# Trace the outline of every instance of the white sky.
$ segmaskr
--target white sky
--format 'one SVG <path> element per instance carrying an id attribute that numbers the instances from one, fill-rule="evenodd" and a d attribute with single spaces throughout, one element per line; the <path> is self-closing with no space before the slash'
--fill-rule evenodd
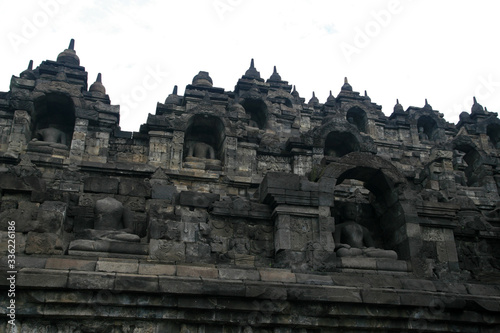
<path id="1" fill-rule="evenodd" d="M 346 75 L 355 91 L 367 91 L 373 102 L 381 105 L 384 113 L 390 116 L 397 97 L 405 109 L 409 106 L 423 106 L 426 97 L 433 108 L 443 113 L 449 122 L 456 123 L 461 111 L 470 111 L 473 96 L 490 111 L 500 112 L 500 50 L 498 36 L 500 31 L 499 2 L 488 0 L 463 1 L 391 0 L 317 0 L 204 0 L 180 1 L 140 0 L 74 1 L 64 0 L 0 1 L 1 56 L 0 75 L 0 91 L 8 91 L 11 75 L 17 75 L 26 68 L 30 58 L 37 67 L 44 59 L 56 60 L 58 54 L 67 47 L 71 38 L 75 38 L 75 51 L 89 74 L 89 87 L 100 71 L 112 104 L 120 104 L 122 130 L 137 131 L 142 123 L 146 122 L 148 113 L 155 113 L 157 102 L 163 102 L 175 85 L 179 85 L 179 94 L 184 94 L 184 88 L 200 70 L 208 71 L 216 86 L 231 91 L 249 66 L 251 57 L 265 81 L 270 77 L 274 64 L 283 79 L 294 85 L 307 103 L 314 90 L 321 103 L 325 102 L 330 89 L 336 97 Z"/>

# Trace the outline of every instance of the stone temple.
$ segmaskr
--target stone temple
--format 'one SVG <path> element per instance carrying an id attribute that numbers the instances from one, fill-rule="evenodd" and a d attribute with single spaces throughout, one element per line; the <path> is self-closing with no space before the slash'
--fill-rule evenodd
<path id="1" fill-rule="evenodd" d="M 457 125 L 448 122 L 425 101 L 425 106 L 404 108 L 398 101 L 389 117 L 367 95 L 356 92 L 346 79 L 337 94 L 321 103 L 314 95 L 307 101 L 275 70 L 268 80 L 262 78 L 253 61 L 230 92 L 215 86 L 208 72 L 199 71 L 180 97 L 176 87 L 135 132 L 121 131 L 119 106 L 111 104 L 100 75 L 89 87 L 86 69 L 81 66 L 73 42 L 54 61 L 48 60 L 12 76 L 9 91 L 0 93 L 0 184 L 1 304 L 10 304 L 8 272 L 13 270 L 8 255 L 8 223 L 15 220 L 15 328 L 7 323 L 9 310 L 2 306 L 1 332 L 202 332 L 316 333 L 333 332 L 500 332 L 500 119 L 474 99 L 470 112 L 463 112 Z"/>

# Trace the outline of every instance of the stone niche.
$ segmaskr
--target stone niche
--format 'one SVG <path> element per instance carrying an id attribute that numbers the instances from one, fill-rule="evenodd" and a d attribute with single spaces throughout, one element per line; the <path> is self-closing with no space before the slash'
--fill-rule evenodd
<path id="1" fill-rule="evenodd" d="M 367 119 L 366 112 L 360 108 L 358 107 L 352 107 L 347 111 L 346 118 L 348 122 L 356 126 L 360 132 L 362 132 L 366 133 L 368 131 L 366 130 L 367 124 Z"/>
<path id="2" fill-rule="evenodd" d="M 185 133 L 183 155 L 185 156 L 184 161 L 184 167 L 196 169 L 215 170 L 222 170 L 224 153 L 225 129 L 223 122 L 218 117 L 206 115 L 194 115 L 190 119 Z"/>
<path id="3" fill-rule="evenodd" d="M 425 115 L 418 118 L 417 126 L 419 135 L 419 139 L 421 142 L 424 141 L 435 141 L 436 137 L 437 125 L 435 120 L 428 116 Z"/>
<path id="4" fill-rule="evenodd" d="M 250 127 L 255 127 L 261 129 L 265 129 L 267 126 L 267 117 L 268 109 L 266 104 L 263 100 L 259 99 L 251 98 L 245 98 L 241 103 L 245 110 L 246 114 L 250 117 L 249 124 Z"/>
<path id="5" fill-rule="evenodd" d="M 71 146 L 71 142 L 75 124 L 75 111 L 74 104 L 70 97 L 61 94 L 52 93 L 43 96 L 37 99 L 34 104 L 34 110 L 31 121 L 32 133 L 32 139 L 28 146 L 29 151 L 42 152 L 51 151 L 55 149 L 62 150 L 69 150 Z"/>
<path id="6" fill-rule="evenodd" d="M 356 138 L 353 134 L 348 132 L 344 132 L 332 131 L 327 136 L 325 142 L 324 151 L 324 155 L 331 158 L 341 157 L 351 152 L 355 151 L 359 151 L 359 144 Z"/>
<path id="7" fill-rule="evenodd" d="M 496 123 L 492 123 L 487 126 L 487 134 L 490 140 L 490 142 L 494 148 L 500 148 L 500 124 Z"/>

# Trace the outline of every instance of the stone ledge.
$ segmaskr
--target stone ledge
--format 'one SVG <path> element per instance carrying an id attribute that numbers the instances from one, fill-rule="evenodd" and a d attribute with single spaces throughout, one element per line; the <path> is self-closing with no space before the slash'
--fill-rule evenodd
<path id="1" fill-rule="evenodd" d="M 67 258 L 47 258 L 45 265 L 45 269 L 67 270 L 90 271 L 94 271 L 96 268 L 96 260 L 73 259 Z"/>
<path id="2" fill-rule="evenodd" d="M 171 276 L 176 275 L 177 267 L 176 265 L 155 264 L 153 263 L 139 263 L 139 267 L 138 272 L 139 274 L 152 275 L 157 275 L 161 276 L 162 275 Z"/>
<path id="3" fill-rule="evenodd" d="M 138 260 L 134 259 L 117 259 L 103 258 L 99 258 L 96 265 L 96 271 L 110 272 L 123 273 L 137 273 L 139 265 Z"/>
<path id="4" fill-rule="evenodd" d="M 69 273 L 68 288 L 73 289 L 90 289 L 109 290 L 114 289 L 115 273 L 91 272 L 72 271 Z"/>
<path id="5" fill-rule="evenodd" d="M 219 274 L 219 278 L 223 279 L 240 280 L 250 280 L 255 281 L 260 280 L 260 276 L 259 271 L 252 269 L 223 268 L 219 268 L 218 270 Z"/>
<path id="6" fill-rule="evenodd" d="M 181 265 L 177 265 L 177 276 L 188 277 L 213 278 L 211 279 L 213 279 L 217 278 L 219 274 L 217 269 L 212 267 L 187 266 Z"/>
<path id="7" fill-rule="evenodd" d="M 282 269 L 259 269 L 260 276 L 262 281 L 281 282 L 294 283 L 296 282 L 296 278 L 295 274 L 288 270 Z"/>
<path id="8" fill-rule="evenodd" d="M 116 274 L 115 281 L 114 290 L 129 291 L 152 292 L 159 292 L 159 279 L 157 275 L 150 275 L 128 274 Z"/>
<path id="9" fill-rule="evenodd" d="M 485 299 L 500 299 L 500 287 L 496 285 L 489 285 L 450 283 L 413 278 L 371 274 L 364 276 L 339 273 L 319 274 L 294 273 L 287 269 L 248 269 L 206 266 L 168 265 L 148 263 L 140 263 L 134 259 L 99 258 L 98 261 L 69 258 L 47 258 L 46 268 L 22 268 L 18 273 L 16 284 L 25 287 L 60 288 L 81 289 L 106 289 L 127 290 L 126 281 L 129 281 L 130 290 L 141 291 L 131 282 L 136 281 L 138 286 L 141 282 L 141 277 L 145 277 L 144 288 L 167 293 L 208 294 L 227 292 L 228 296 L 241 295 L 248 297 L 294 297 L 297 291 L 309 288 L 311 292 L 320 286 L 326 291 L 331 287 L 363 291 L 360 296 L 364 300 L 376 300 L 375 294 L 387 293 L 384 297 L 395 305 L 397 301 L 394 291 L 400 296 L 400 304 L 428 306 L 431 299 L 452 296 Z M 328 295 L 317 293 L 317 300 L 321 300 Z M 95 264 L 96 271 L 88 270 Z M 0 285 L 6 285 L 5 281 Z"/>
<path id="10" fill-rule="evenodd" d="M 49 269 L 27 268 L 22 268 L 18 273 L 16 279 L 16 286 L 23 287 L 31 287 L 54 288 L 66 288 L 68 284 L 68 276 L 69 270 L 55 270 Z"/>

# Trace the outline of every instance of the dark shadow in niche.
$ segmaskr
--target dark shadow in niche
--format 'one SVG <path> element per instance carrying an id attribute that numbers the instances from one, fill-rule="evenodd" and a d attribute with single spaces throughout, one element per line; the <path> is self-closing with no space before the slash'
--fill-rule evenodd
<path id="1" fill-rule="evenodd" d="M 184 162 L 185 167 L 215 170 L 221 170 L 222 162 L 224 158 L 223 147 L 225 136 L 224 124 L 218 117 L 207 115 L 195 115 L 189 120 L 187 129 L 185 133 L 183 156 L 185 156 Z"/>
<path id="2" fill-rule="evenodd" d="M 353 107 L 348 110 L 348 111 L 346 115 L 346 118 L 348 122 L 356 126 L 360 132 L 366 133 L 366 125 L 367 121 L 366 112 L 360 108 L 358 107 Z"/>
<path id="3" fill-rule="evenodd" d="M 463 171 L 465 175 L 465 181 L 467 186 L 481 186 L 480 182 L 482 178 L 482 171 L 481 155 L 473 146 L 465 144 L 455 144 L 454 148 L 454 157 L 453 159 L 454 169 Z"/>
<path id="4" fill-rule="evenodd" d="M 434 141 L 437 129 L 437 124 L 435 120 L 428 116 L 424 115 L 424 116 L 419 117 L 417 124 L 418 131 L 419 135 L 419 139 L 421 142 L 424 141 Z"/>
<path id="5" fill-rule="evenodd" d="M 32 118 L 32 142 L 30 142 L 30 147 L 43 146 L 50 146 L 54 148 L 70 148 L 75 124 L 75 109 L 73 101 L 70 97 L 60 94 L 48 94 L 34 101 L 35 106 Z"/>
<path id="6" fill-rule="evenodd" d="M 393 259 L 408 257 L 403 244 L 397 244 L 396 232 L 406 221 L 396 192 L 393 187 L 391 180 L 381 171 L 370 167 L 359 166 L 348 169 L 339 175 L 335 189 L 337 199 L 331 212 L 336 221 L 336 229 L 334 236 L 338 256 L 358 256 Z M 351 250 L 339 244 L 348 244 L 351 240 L 350 246 L 358 250 Z M 352 188 L 359 188 L 352 192 Z"/>
<path id="7" fill-rule="evenodd" d="M 351 152 L 358 151 L 360 150 L 360 146 L 358 141 L 352 133 L 347 132 L 331 131 L 327 136 L 325 140 L 324 155 L 328 157 L 341 157 Z"/>
<path id="8" fill-rule="evenodd" d="M 263 100 L 259 99 L 246 99 L 240 104 L 244 107 L 245 111 L 250 118 L 249 122 L 249 126 L 256 127 L 260 129 L 265 129 L 267 125 L 267 116 L 268 110 L 267 106 Z"/>
<path id="9" fill-rule="evenodd" d="M 487 134 L 489 138 L 491 143 L 492 143 L 493 147 L 499 149 L 500 147 L 500 124 L 489 124 L 487 127 Z"/>

